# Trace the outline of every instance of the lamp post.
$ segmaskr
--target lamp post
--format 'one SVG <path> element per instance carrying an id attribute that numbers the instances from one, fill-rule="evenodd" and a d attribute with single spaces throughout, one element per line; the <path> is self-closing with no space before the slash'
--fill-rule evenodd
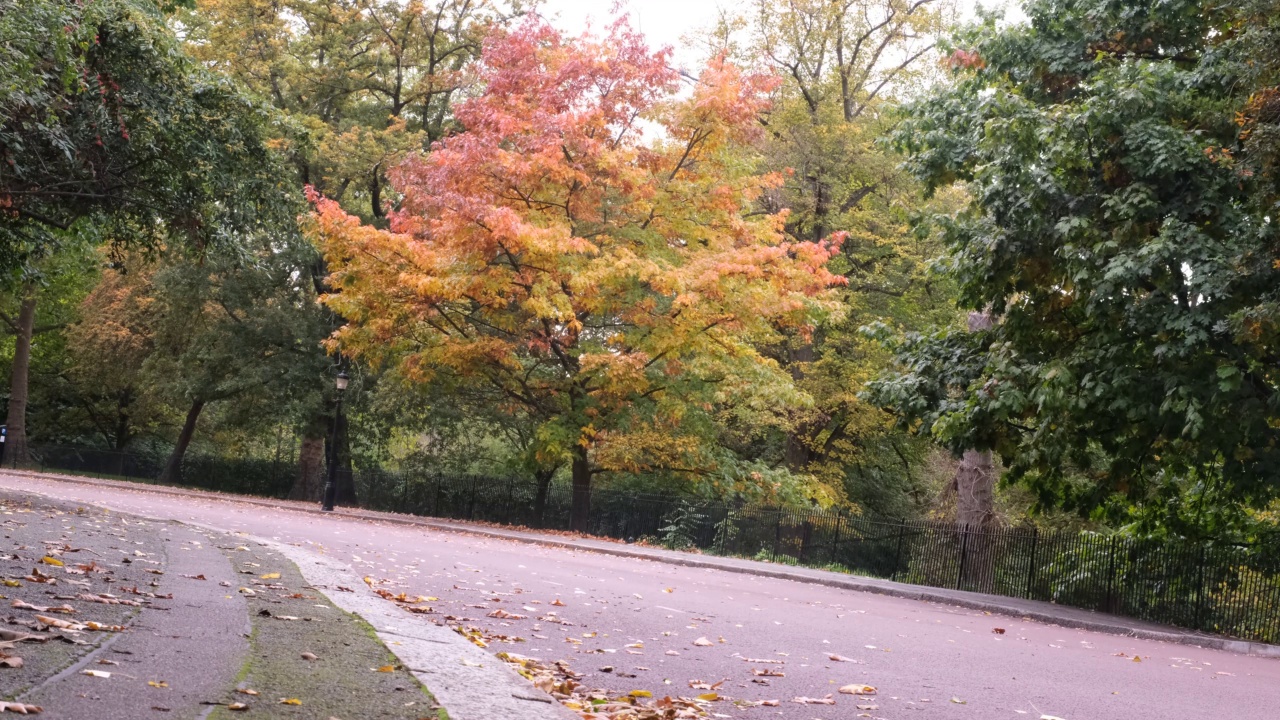
<path id="1" fill-rule="evenodd" d="M 330 453 L 327 478 L 322 506 L 322 511 L 333 511 L 336 492 L 336 477 L 338 457 L 338 431 L 341 420 L 341 410 L 342 398 L 349 382 L 349 376 L 341 370 L 335 380 L 337 392 L 334 421 L 330 442 Z"/>

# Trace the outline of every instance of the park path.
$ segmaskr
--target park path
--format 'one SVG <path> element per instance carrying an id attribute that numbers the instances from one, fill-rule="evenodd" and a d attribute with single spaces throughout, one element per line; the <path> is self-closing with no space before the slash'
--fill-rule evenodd
<path id="1" fill-rule="evenodd" d="M 447 615 L 486 633 L 527 639 L 514 645 L 492 640 L 490 649 L 566 662 L 584 675 L 585 685 L 652 692 L 655 696 L 700 694 L 690 682 L 718 683 L 721 695 L 750 700 L 779 700 L 778 706 L 740 708 L 726 702 L 714 705 L 722 717 L 838 720 L 846 718 L 1039 718 L 1044 715 L 1072 720 L 1197 720 L 1209 718 L 1272 720 L 1280 715 L 1280 660 L 1063 628 L 949 606 L 762 577 L 533 545 L 342 516 L 323 516 L 218 499 L 165 495 L 134 489 L 67 483 L 52 478 L 0 474 L 0 486 L 139 514 L 197 523 L 291 544 L 341 560 L 383 589 L 430 597 L 438 615 L 411 616 L 422 623 Z M 793 703 L 797 697 L 821 698 L 852 682 L 878 687 L 874 698 L 835 694 L 835 706 Z M 496 608 L 527 619 L 491 618 Z M 553 611 L 561 623 L 541 621 Z M 705 637 L 711 646 L 693 644 Z"/>

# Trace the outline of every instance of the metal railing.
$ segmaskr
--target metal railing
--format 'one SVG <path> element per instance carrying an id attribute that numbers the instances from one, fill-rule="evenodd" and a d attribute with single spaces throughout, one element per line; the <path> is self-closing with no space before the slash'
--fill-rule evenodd
<path id="1" fill-rule="evenodd" d="M 1045 601 L 1257 641 L 1280 642 L 1280 541 L 1248 546 L 1223 543 L 1144 538 L 1099 533 L 1041 532 L 1031 528 L 967 528 L 945 523 L 884 520 L 824 509 L 735 505 L 683 497 L 622 492 L 603 487 L 592 491 L 589 534 L 630 541 L 643 540 L 711 553 L 836 570 L 909 583 Z M 549 529 L 568 529 L 573 492 L 566 482 L 548 485 L 539 513 L 536 484 L 526 479 L 440 475 L 371 468 L 356 470 L 354 480 L 360 505 L 367 509 Z M 218 491 L 281 498 L 287 496 L 299 469 L 290 461 L 207 457 L 193 454 L 184 460 L 181 485 Z M 164 467 L 165 457 L 80 448 L 43 447 L 32 450 L 40 469 L 154 482 Z"/>

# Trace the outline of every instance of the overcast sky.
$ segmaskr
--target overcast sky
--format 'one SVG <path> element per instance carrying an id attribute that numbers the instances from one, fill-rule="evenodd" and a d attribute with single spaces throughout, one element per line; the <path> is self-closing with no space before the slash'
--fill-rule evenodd
<path id="1" fill-rule="evenodd" d="M 624 4 L 635 24 L 647 36 L 652 46 L 670 45 L 675 48 L 678 62 L 687 62 L 694 59 L 681 52 L 681 37 L 695 30 L 708 26 L 717 18 L 719 7 L 742 8 L 751 0 L 629 0 Z M 611 17 L 614 0 L 544 0 L 544 13 L 550 18 L 558 18 L 555 24 L 566 33 L 578 34 L 591 18 L 594 27 L 599 28 Z M 972 16 L 976 5 L 1014 7 L 1019 5 L 1018 0 L 957 0 L 961 17 Z M 1022 15 L 1015 10 L 1008 17 L 1013 20 Z"/>

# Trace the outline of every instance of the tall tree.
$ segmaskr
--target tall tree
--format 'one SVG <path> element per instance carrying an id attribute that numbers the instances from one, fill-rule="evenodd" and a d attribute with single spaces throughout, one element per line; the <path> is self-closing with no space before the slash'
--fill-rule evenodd
<path id="1" fill-rule="evenodd" d="M 487 40 L 480 72 L 484 91 L 455 110 L 464 131 L 442 141 L 429 156 L 411 158 L 392 175 L 405 201 L 389 232 L 362 225 L 329 200 L 318 199 L 317 227 L 334 274 L 327 303 L 350 322 L 336 335 L 335 346 L 369 361 L 395 362 L 408 377 L 424 381 L 441 374 L 498 389 L 513 407 L 539 418 L 539 454 L 570 464 L 574 491 L 572 527 L 586 530 L 592 475 L 613 468 L 689 467 L 702 461 L 699 439 L 688 434 L 694 418 L 716 393 L 749 392 L 785 394 L 789 378 L 755 349 L 776 335 L 776 326 L 810 326 L 815 313 L 831 308 L 826 289 L 838 280 L 823 268 L 839 241 L 799 242 L 783 233 L 781 215 L 750 215 L 750 204 L 778 179 L 753 173 L 753 151 L 769 81 L 720 62 L 710 63 L 686 100 L 675 98 L 676 78 L 664 52 L 650 53 L 640 36 L 616 23 L 606 37 L 566 40 L 536 19 Z M 646 141 L 640 122 L 661 126 L 664 139 Z"/>
<path id="2" fill-rule="evenodd" d="M 523 12 L 521 0 L 279 0 L 201 0 L 193 11 L 176 16 L 190 51 L 204 62 L 244 83 L 289 117 L 300 130 L 281 139 L 299 179 L 366 220 L 382 226 L 398 201 L 386 175 L 409 152 L 424 150 L 453 127 L 452 102 L 466 90 L 485 30 Z M 291 496 L 319 499 L 325 442 L 334 435 L 334 406 L 332 398 L 315 400 L 312 415 L 301 420 L 300 446 L 301 470 Z M 327 292 L 325 263 L 320 259 L 307 271 L 317 292 Z M 355 498 L 344 473 L 341 497 Z M 344 322 L 335 315 L 330 317 L 331 330 Z M 340 456 L 351 456 L 344 444 Z"/>
<path id="3" fill-rule="evenodd" d="M 791 335 L 771 352 L 815 400 L 814 405 L 791 408 L 789 429 L 778 459 L 794 472 L 813 475 L 854 503 L 864 503 L 884 491 L 905 490 L 927 455 L 927 446 L 892 428 L 891 416 L 858 396 L 864 385 L 892 358 L 859 328 L 878 322 L 912 330 L 956 318 L 947 285 L 929 279 L 926 266 L 942 250 L 934 238 L 912 234 L 908 219 L 918 204 L 918 185 L 900 167 L 900 158 L 876 142 L 895 123 L 893 104 L 933 71 L 935 38 L 942 26 L 940 0 L 791 0 L 773 3 L 759 0 L 739 23 L 743 31 L 721 40 L 746 58 L 766 65 L 782 78 L 771 109 L 764 117 L 766 167 L 786 172 L 784 183 L 764 195 L 761 206 L 769 211 L 787 210 L 787 229 L 797 237 L 820 238 L 837 229 L 848 235 L 828 268 L 849 280 L 840 291 L 847 312 L 818 326 L 812 336 Z"/>
<path id="4" fill-rule="evenodd" d="M 951 55 L 954 80 L 918 102 L 895 135 L 913 171 L 930 190 L 965 181 L 973 200 L 960 214 L 933 219 L 952 256 L 949 265 L 969 310 L 989 309 L 998 321 L 983 330 L 910 337 L 901 346 L 902 372 L 879 383 L 878 396 L 954 449 L 993 449 L 1003 457 L 1011 479 L 1029 483 L 1045 505 L 1126 510 L 1134 501 L 1177 532 L 1208 532 L 1230 521 L 1237 502 L 1264 502 L 1275 495 L 1280 464 L 1280 391 L 1276 337 L 1280 238 L 1274 218 L 1275 170 L 1249 139 L 1254 123 L 1275 126 L 1264 97 L 1274 96 L 1275 75 L 1261 72 L 1252 38 L 1274 37 L 1274 19 L 1254 25 L 1259 8 L 1194 0 L 1114 2 L 1103 0 L 1037 0 L 1026 5 L 1029 25 L 999 26 L 993 18 L 956 38 Z"/>

